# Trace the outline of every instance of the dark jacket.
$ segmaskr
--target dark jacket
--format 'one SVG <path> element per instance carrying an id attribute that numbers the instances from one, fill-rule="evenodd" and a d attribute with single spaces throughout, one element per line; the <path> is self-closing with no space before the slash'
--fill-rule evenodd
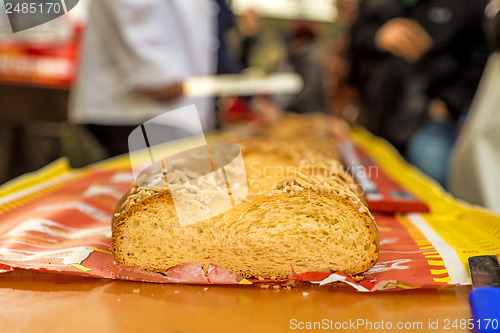
<path id="1" fill-rule="evenodd" d="M 352 65 L 351 82 L 360 90 L 360 94 L 366 105 L 371 105 L 369 90 L 379 89 L 381 95 L 391 93 L 384 91 L 384 87 L 371 87 L 374 70 L 389 59 L 395 57 L 387 53 L 381 52 L 375 47 L 375 35 L 379 28 L 390 19 L 401 17 L 414 19 L 426 30 L 433 40 L 433 47 L 415 65 L 406 64 L 404 81 L 414 79 L 425 86 L 425 93 L 428 99 L 438 98 L 443 100 L 453 115 L 457 118 L 468 109 L 489 54 L 484 38 L 482 27 L 484 11 L 489 0 L 361 0 L 357 19 L 351 28 L 351 44 L 347 55 Z M 393 99 L 398 99 L 397 94 Z"/>

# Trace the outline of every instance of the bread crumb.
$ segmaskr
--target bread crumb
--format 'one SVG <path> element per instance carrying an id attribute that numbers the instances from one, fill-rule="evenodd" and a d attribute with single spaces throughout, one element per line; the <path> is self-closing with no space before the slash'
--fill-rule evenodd
<path id="1" fill-rule="evenodd" d="M 304 292 L 302 293 L 304 297 L 309 295 L 309 293 L 308 292 Z"/>
<path id="2" fill-rule="evenodd" d="M 176 290 L 172 292 L 174 293 L 175 294 L 179 293 L 180 292 Z"/>
<path id="3" fill-rule="evenodd" d="M 140 289 L 133 289 L 132 292 L 137 294 L 140 293 Z"/>
<path id="4" fill-rule="evenodd" d="M 277 290 L 280 289 L 280 285 L 275 285 L 274 284 L 273 289 Z"/>
<path id="5" fill-rule="evenodd" d="M 356 275 L 358 276 L 353 276 L 352 278 L 355 282 L 359 282 L 363 280 L 364 280 L 364 276 L 360 275 Z"/>
<path id="6" fill-rule="evenodd" d="M 263 284 L 259 286 L 261 287 L 259 288 L 264 289 L 269 289 L 270 286 L 267 284 Z"/>
<path id="7" fill-rule="evenodd" d="M 202 291 L 207 291 L 208 289 L 208 287 L 206 287 L 202 289 L 204 290 Z"/>

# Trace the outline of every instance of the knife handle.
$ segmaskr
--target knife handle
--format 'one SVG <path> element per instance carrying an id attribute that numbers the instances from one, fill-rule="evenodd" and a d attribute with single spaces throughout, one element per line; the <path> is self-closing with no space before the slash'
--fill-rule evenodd
<path id="1" fill-rule="evenodd" d="M 471 291 L 469 295 L 469 301 L 474 322 L 475 332 L 480 333 L 500 332 L 500 287 L 480 287 Z"/>

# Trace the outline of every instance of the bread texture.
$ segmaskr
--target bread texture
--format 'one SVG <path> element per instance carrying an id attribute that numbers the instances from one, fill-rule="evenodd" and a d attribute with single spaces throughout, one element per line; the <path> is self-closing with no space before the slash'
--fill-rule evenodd
<path id="1" fill-rule="evenodd" d="M 281 135 L 274 140 L 267 134 L 241 141 L 249 187 L 248 198 L 219 215 L 184 227 L 179 222 L 170 190 L 134 186 L 119 204 L 113 220 L 112 251 L 116 262 L 127 265 L 138 265 L 147 270 L 162 272 L 175 265 L 186 263 L 197 263 L 206 268 L 212 263 L 228 269 L 243 277 L 290 278 L 293 270 L 297 273 L 312 271 L 332 272 L 337 271 L 352 275 L 361 273 L 372 267 L 378 258 L 379 244 L 378 232 L 373 217 L 357 194 L 357 185 L 334 157 L 334 153 L 325 153 L 320 150 L 309 148 L 301 142 L 290 141 L 288 145 L 279 144 L 286 140 L 288 130 L 281 129 Z M 282 173 L 269 174 L 265 168 L 276 170 L 282 169 Z"/>

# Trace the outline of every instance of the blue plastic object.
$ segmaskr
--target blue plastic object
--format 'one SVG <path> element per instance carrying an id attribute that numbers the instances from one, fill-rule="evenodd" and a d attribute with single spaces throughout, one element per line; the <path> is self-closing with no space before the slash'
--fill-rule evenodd
<path id="1" fill-rule="evenodd" d="M 470 292 L 469 299 L 474 325 L 475 332 L 480 333 L 500 332 L 500 287 L 480 287 L 476 289 L 474 289 Z"/>

